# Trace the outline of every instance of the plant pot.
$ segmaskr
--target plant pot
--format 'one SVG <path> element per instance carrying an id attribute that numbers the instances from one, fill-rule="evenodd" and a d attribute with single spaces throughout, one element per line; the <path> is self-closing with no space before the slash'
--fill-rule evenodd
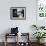
<path id="1" fill-rule="evenodd" d="M 37 42 L 41 44 L 42 43 L 43 43 L 45 39 L 38 39 Z"/>
<path id="2" fill-rule="evenodd" d="M 44 43 L 44 40 L 46 39 L 40 39 L 40 43 Z"/>
<path id="3" fill-rule="evenodd" d="M 40 39 L 37 39 L 37 43 L 40 43 Z"/>

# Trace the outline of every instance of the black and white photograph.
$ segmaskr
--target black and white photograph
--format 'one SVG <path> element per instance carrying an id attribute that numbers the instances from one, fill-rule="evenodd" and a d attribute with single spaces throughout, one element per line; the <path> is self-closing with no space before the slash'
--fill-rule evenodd
<path id="1" fill-rule="evenodd" d="M 24 7 L 11 7 L 10 10 L 10 19 L 13 20 L 25 20 L 26 18 L 26 8 Z"/>

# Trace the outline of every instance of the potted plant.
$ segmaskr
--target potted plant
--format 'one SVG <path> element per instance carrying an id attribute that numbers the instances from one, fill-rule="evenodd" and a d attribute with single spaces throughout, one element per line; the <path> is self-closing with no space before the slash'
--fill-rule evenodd
<path id="1" fill-rule="evenodd" d="M 45 32 L 35 32 L 33 35 L 36 37 L 38 42 L 40 43 L 40 41 L 42 38 L 46 38 L 43 36 L 46 36 L 45 34 L 46 34 Z"/>

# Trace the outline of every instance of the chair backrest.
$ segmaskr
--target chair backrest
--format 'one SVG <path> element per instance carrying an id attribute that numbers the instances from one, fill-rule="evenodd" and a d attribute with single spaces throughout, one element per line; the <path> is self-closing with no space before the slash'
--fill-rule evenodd
<path id="1" fill-rule="evenodd" d="M 19 33 L 18 32 L 18 27 L 14 28 L 11 28 L 11 34 Z"/>

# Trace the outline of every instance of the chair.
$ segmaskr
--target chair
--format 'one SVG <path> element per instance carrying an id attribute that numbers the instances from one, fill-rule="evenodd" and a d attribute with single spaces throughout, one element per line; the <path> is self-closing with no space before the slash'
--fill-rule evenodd
<path id="1" fill-rule="evenodd" d="M 5 39 L 4 43 L 5 41 L 5 46 L 9 45 L 8 44 L 7 39 L 11 37 L 12 36 L 17 36 L 15 39 L 16 41 L 16 45 L 14 46 L 18 46 L 18 33 L 17 34 L 17 35 L 16 34 L 12 34 L 6 33 L 5 35 Z"/>
<path id="2" fill-rule="evenodd" d="M 5 46 L 7 46 L 8 42 L 7 43 L 7 38 L 14 37 L 12 36 L 17 36 L 17 38 L 14 39 L 17 40 L 16 42 L 16 46 L 18 46 L 18 31 L 18 27 L 15 28 L 11 28 L 11 33 L 5 33 Z"/>
<path id="3" fill-rule="evenodd" d="M 21 33 L 21 35 L 22 39 L 21 37 L 22 41 L 24 39 L 26 40 L 24 41 L 19 42 L 19 46 L 30 46 L 29 37 L 29 33 Z"/>

